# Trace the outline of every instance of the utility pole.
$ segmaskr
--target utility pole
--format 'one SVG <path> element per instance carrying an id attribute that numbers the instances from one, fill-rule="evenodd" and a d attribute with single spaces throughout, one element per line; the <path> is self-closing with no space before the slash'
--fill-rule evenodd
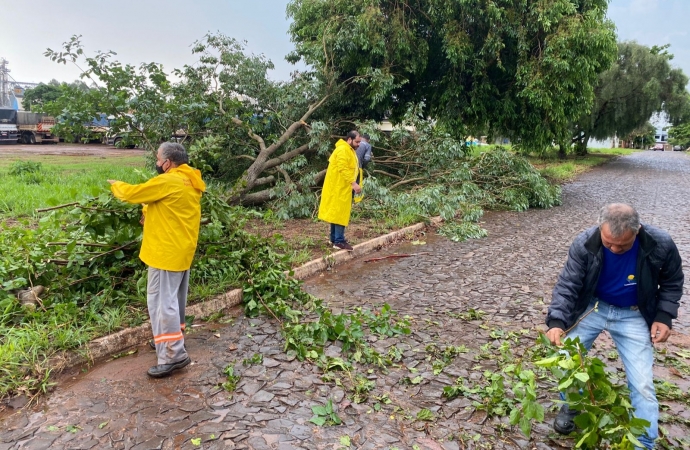
<path id="1" fill-rule="evenodd" d="M 0 107 L 5 108 L 9 108 L 11 107 L 9 87 L 9 73 L 10 71 L 7 67 L 8 61 L 3 58 L 0 58 Z"/>

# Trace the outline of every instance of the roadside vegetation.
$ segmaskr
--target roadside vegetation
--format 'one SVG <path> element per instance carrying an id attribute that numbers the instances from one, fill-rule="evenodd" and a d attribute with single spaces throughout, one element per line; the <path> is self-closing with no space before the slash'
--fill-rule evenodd
<path id="1" fill-rule="evenodd" d="M 321 367 L 328 382 L 341 372 L 354 401 L 366 401 L 372 388 L 363 371 L 384 370 L 402 359 L 397 352 L 378 354 L 369 344 L 369 336 L 390 337 L 408 334 L 415 323 L 384 305 L 378 312 L 360 308 L 334 313 L 327 304 L 304 293 L 298 283 L 283 274 L 294 262 L 309 259 L 303 248 L 289 248 L 279 236 L 261 237 L 246 230 L 252 221 L 314 220 L 333 142 L 352 128 L 370 134 L 375 156 L 364 180 L 365 198 L 355 210 L 354 221 L 377 223 L 381 230 L 395 229 L 436 216 L 444 218 L 440 233 L 455 241 L 485 236 L 478 222 L 486 209 L 522 211 L 561 204 L 559 183 L 611 157 L 594 153 L 580 159 L 592 131 L 584 131 L 597 100 L 608 92 L 605 73 L 621 62 L 624 46 L 616 46 L 614 26 L 606 17 L 606 0 L 583 1 L 577 9 L 567 0 L 552 0 L 546 17 L 539 2 L 504 6 L 428 1 L 411 4 L 383 0 L 374 6 L 358 1 L 311 2 L 292 0 L 288 8 L 295 51 L 287 57 L 308 67 L 285 81 L 274 81 L 269 74 L 274 65 L 262 55 L 249 54 L 242 42 L 219 33 L 205 36 L 191 46 L 197 63 L 166 73 L 160 64 L 122 65 L 111 51 L 88 53 L 77 35 L 45 55 L 55 62 L 79 66 L 88 87 L 62 84 L 53 99 L 33 97 L 32 110 L 50 113 L 60 119 L 53 132 L 67 137 L 88 136 L 90 120 L 111 116 L 110 130 L 151 153 L 161 141 L 176 140 L 187 145 L 191 165 L 201 170 L 211 189 L 203 196 L 201 236 L 192 269 L 190 302 L 200 301 L 233 287 L 243 287 L 245 314 L 267 314 L 280 324 L 286 350 Z M 137 256 L 141 237 L 140 208 L 115 201 L 103 181 L 110 177 L 138 183 L 153 174 L 146 166 L 89 162 L 78 168 L 29 159 L 1 165 L 3 233 L 0 239 L 0 396 L 44 393 L 50 385 L 50 358 L 60 351 L 75 350 L 94 337 L 140 323 L 145 319 L 145 268 Z M 446 396 L 468 395 L 490 417 L 506 417 L 529 437 L 532 421 L 543 421 L 543 410 L 534 393 L 537 380 L 531 354 L 469 386 L 459 379 Z M 690 114 L 688 95 L 678 91 L 688 80 L 668 67 L 669 56 L 660 49 L 647 49 L 669 82 L 655 92 L 650 112 L 672 112 L 674 121 Z M 585 448 L 596 448 L 607 439 L 629 449 L 640 429 L 618 408 L 606 423 L 582 438 Z M 585 376 L 600 376 L 595 362 L 553 355 L 536 366 L 565 368 L 555 378 L 584 388 Z M 509 149 L 497 146 L 467 147 L 468 136 L 506 136 L 515 144 Z M 462 348 L 428 349 L 438 374 Z M 339 420 L 330 402 L 313 410 L 316 425 L 336 425 Z M 340 342 L 342 358 L 325 357 L 324 348 L 331 342 Z M 624 114 L 626 93 L 608 97 L 607 104 L 620 106 L 616 114 Z M 226 369 L 225 389 L 232 391 L 240 375 Z M 386 117 L 395 124 L 391 132 L 382 132 L 378 124 Z M 424 409 L 415 416 L 419 421 L 433 421 L 433 412 Z M 492 348 L 480 348 L 478 358 L 491 358 Z M 513 355 L 504 345 L 499 351 L 507 359 Z M 612 391 L 603 379 L 596 389 Z M 419 375 L 405 381 L 418 385 Z M 528 46 L 523 36 L 535 36 Z"/>
<path id="2" fill-rule="evenodd" d="M 58 352 L 75 349 L 94 338 L 142 323 L 146 319 L 145 298 L 145 267 L 137 258 L 141 235 L 140 208 L 117 201 L 110 194 L 105 180 L 112 178 L 137 183 L 154 176 L 143 156 L 102 159 L 55 155 L 49 163 L 34 159 L 0 159 L 0 189 L 3 193 L 0 275 L 3 296 L 0 300 L 0 397 L 21 393 L 32 394 L 45 392 L 50 383 L 51 360 Z M 220 197 L 221 188 L 214 184 L 203 198 L 203 223 L 199 246 L 192 272 L 190 303 L 198 302 L 235 287 L 244 287 L 248 313 L 267 312 L 264 302 L 278 301 L 277 293 L 297 298 L 306 305 L 315 301 L 302 296 L 298 283 L 284 281 L 283 271 L 313 258 L 312 246 L 322 257 L 332 252 L 316 238 L 303 233 L 290 245 L 279 236 L 285 220 L 297 216 L 313 222 L 319 199 L 314 193 L 277 200 L 260 209 L 228 206 Z M 376 177 L 366 179 L 367 197 L 356 210 L 352 223 L 369 223 L 377 235 L 440 215 L 447 221 L 439 231 L 456 241 L 485 235 L 477 223 L 485 209 L 523 210 L 532 207 L 549 207 L 560 202 L 559 188 L 543 179 L 527 160 L 502 148 L 483 147 L 484 151 L 466 157 L 461 154 L 455 164 L 447 165 L 441 179 L 409 191 L 382 186 Z M 251 232 L 248 222 L 259 222 L 277 229 L 262 238 Z M 314 312 L 299 311 L 282 313 L 292 320 Z M 45 290 L 25 301 L 28 290 L 40 286 Z M 275 315 L 286 309 L 285 305 L 269 307 Z M 328 315 L 322 306 L 316 316 Z M 428 171 L 438 170 L 428 163 Z"/>
<path id="3" fill-rule="evenodd" d="M 632 149 L 614 148 L 589 148 L 587 154 L 583 156 L 577 155 L 570 155 L 565 158 L 560 158 L 554 155 L 550 158 L 546 157 L 534 157 L 530 158 L 531 163 L 535 166 L 542 176 L 555 183 L 560 183 L 569 181 L 573 179 L 578 175 L 592 168 L 605 163 L 617 156 L 627 155 L 637 151 Z"/>

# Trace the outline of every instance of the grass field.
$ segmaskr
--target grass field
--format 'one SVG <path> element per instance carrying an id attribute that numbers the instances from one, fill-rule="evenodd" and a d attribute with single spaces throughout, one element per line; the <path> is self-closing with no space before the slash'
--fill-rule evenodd
<path id="1" fill-rule="evenodd" d="M 79 156 L 33 155 L 21 158 L 16 156 L 0 157 L 0 217 L 25 217 L 34 215 L 36 209 L 77 201 L 87 197 L 92 197 L 110 189 L 106 179 L 115 179 L 130 182 L 140 182 L 152 176 L 153 172 L 146 168 L 143 156 L 111 157 Z"/>

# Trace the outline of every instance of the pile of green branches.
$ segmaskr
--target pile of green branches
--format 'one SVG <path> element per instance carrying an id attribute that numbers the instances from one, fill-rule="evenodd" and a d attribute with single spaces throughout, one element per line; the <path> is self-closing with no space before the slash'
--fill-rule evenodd
<path id="1" fill-rule="evenodd" d="M 30 392 L 45 390 L 50 370 L 46 361 L 59 351 L 77 348 L 95 337 L 142 323 L 146 317 L 146 267 L 138 258 L 142 234 L 140 206 L 122 203 L 105 192 L 100 196 L 79 202 L 39 210 L 42 216 L 38 222 L 23 219 L 3 224 L 4 231 L 0 236 L 0 397 L 23 390 Z M 261 280 L 269 270 L 276 268 L 282 272 L 290 267 L 280 241 L 262 239 L 242 229 L 251 212 L 229 206 L 211 190 L 202 197 L 202 225 L 190 280 L 190 302 L 195 302 L 243 285 L 248 279 Z"/>
<path id="2" fill-rule="evenodd" d="M 22 392 L 29 394 L 45 392 L 50 385 L 50 358 L 60 351 L 76 349 L 93 338 L 127 327 L 141 324 L 146 317 L 146 267 L 138 258 L 142 231 L 139 206 L 126 204 L 105 193 L 95 198 L 39 210 L 44 215 L 38 223 L 27 221 L 2 224 L 6 230 L 0 236 L 0 398 Z M 327 305 L 303 291 L 300 282 L 285 275 L 290 267 L 285 245 L 278 237 L 262 238 L 244 230 L 244 224 L 253 213 L 247 209 L 228 206 L 211 188 L 202 198 L 202 225 L 190 280 L 190 302 L 199 301 L 234 287 L 243 287 L 245 311 L 248 315 L 267 314 L 278 321 L 285 338 L 285 349 L 294 352 L 299 359 L 324 361 L 323 348 L 330 341 L 342 341 L 345 352 L 355 361 L 385 364 L 387 360 L 370 348 L 365 337 L 367 332 L 387 336 L 410 332 L 409 323 L 385 306 L 376 314 L 363 310 L 333 314 Z M 20 300 L 29 290 L 37 292 L 30 302 Z"/>
<path id="3" fill-rule="evenodd" d="M 354 211 L 355 218 L 372 219 L 390 228 L 397 228 L 440 215 L 447 224 L 440 231 L 455 240 L 482 237 L 486 232 L 476 224 L 485 209 L 523 211 L 529 208 L 548 208 L 560 204 L 560 188 L 551 184 L 522 156 L 500 146 L 479 146 L 457 139 L 423 115 L 423 104 L 410 105 L 403 121 L 389 133 L 382 133 L 375 122 L 357 123 L 360 132 L 370 134 L 374 155 L 373 162 L 367 166 L 364 181 L 364 199 Z M 305 189 L 310 183 L 302 186 L 279 182 L 273 187 L 271 208 L 283 219 L 315 216 L 319 201 L 319 188 Z M 302 157 L 283 167 L 291 180 L 302 177 L 318 168 Z M 328 136 L 322 136 L 321 128 L 315 127 L 311 131 L 315 142 L 319 143 L 319 152 L 325 153 L 332 148 Z"/>

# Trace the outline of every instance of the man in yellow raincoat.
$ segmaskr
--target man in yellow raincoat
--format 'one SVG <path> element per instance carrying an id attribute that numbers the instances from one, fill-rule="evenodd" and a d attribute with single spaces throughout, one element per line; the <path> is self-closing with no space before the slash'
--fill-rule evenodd
<path id="1" fill-rule="evenodd" d="M 201 213 L 200 198 L 206 187 L 199 171 L 188 166 L 188 155 L 181 144 L 166 142 L 161 145 L 157 152 L 156 170 L 160 174 L 143 184 L 131 185 L 120 181 L 110 180 L 112 194 L 122 201 L 144 205 L 144 219 L 143 241 L 139 257 L 148 266 L 147 299 L 158 363 L 147 371 L 148 375 L 155 378 L 168 376 L 175 370 L 183 368 L 191 362 L 184 345 L 185 312 L 191 263 L 197 246 Z"/>
<path id="2" fill-rule="evenodd" d="M 344 232 L 349 223 L 353 198 L 352 191 L 356 194 L 361 193 L 361 188 L 356 182 L 359 171 L 359 164 L 356 151 L 362 138 L 357 131 L 351 131 L 346 135 L 346 140 L 340 139 L 335 143 L 335 149 L 330 157 L 322 192 L 319 210 L 318 218 L 330 224 L 330 241 L 335 249 L 353 251 L 352 246 L 345 240 Z"/>

